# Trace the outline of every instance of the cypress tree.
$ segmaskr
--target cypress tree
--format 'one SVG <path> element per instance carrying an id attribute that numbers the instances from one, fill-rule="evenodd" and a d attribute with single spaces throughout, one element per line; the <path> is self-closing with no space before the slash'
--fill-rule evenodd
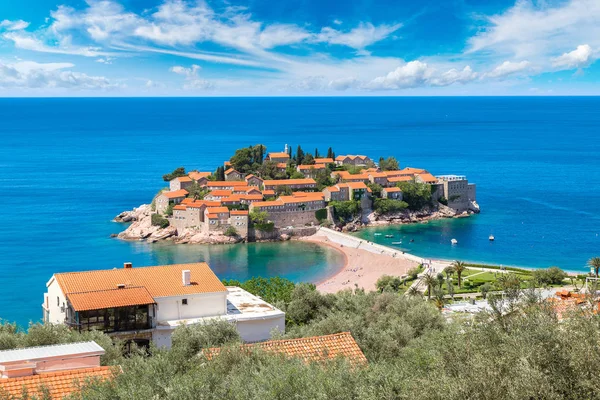
<path id="1" fill-rule="evenodd" d="M 304 158 L 304 153 L 300 145 L 299 144 L 297 149 L 296 156 L 296 163 L 297 165 L 301 165 Z"/>

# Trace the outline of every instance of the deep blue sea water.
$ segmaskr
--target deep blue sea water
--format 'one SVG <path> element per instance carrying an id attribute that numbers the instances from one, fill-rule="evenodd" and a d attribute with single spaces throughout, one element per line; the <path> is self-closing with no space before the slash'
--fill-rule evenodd
<path id="1" fill-rule="evenodd" d="M 164 185 L 160 176 L 178 166 L 212 171 L 237 148 L 262 142 L 272 150 L 281 150 L 286 142 L 312 152 L 316 146 L 323 153 L 332 145 L 337 153 L 359 153 L 374 157 L 395 155 L 402 165 L 426 168 L 435 174 L 466 174 L 476 184 L 482 213 L 473 218 L 405 227 L 397 234 L 416 240 L 403 246 L 406 250 L 425 256 L 539 267 L 557 265 L 570 270 L 585 270 L 586 259 L 600 254 L 600 98 L 444 98 L 217 98 L 195 99 L 0 99 L 0 185 L 4 198 L 0 232 L 0 318 L 26 323 L 40 318 L 45 283 L 54 272 L 117 267 L 127 260 L 138 266 L 207 259 L 222 278 L 283 275 L 296 280 L 318 280 L 336 271 L 341 260 L 337 252 L 299 244 L 258 244 L 236 247 L 214 246 L 170 246 L 123 242 L 107 237 L 123 228 L 110 221 L 119 212 L 148 201 Z M 367 230 L 361 234 L 386 242 Z M 487 240 L 489 233 L 497 237 L 492 245 Z M 448 243 L 452 237 L 460 242 L 454 247 Z"/>

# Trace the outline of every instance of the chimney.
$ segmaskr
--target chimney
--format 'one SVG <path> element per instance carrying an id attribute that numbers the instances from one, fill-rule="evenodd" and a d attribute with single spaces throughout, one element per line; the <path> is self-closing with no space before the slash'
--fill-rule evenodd
<path id="1" fill-rule="evenodd" d="M 125 261 L 124 266 L 125 269 L 132 268 L 132 263 L 130 262 L 126 262 Z"/>
<path id="2" fill-rule="evenodd" d="M 183 286 L 188 286 L 190 285 L 191 275 L 191 271 L 189 270 L 182 270 L 182 280 Z"/>

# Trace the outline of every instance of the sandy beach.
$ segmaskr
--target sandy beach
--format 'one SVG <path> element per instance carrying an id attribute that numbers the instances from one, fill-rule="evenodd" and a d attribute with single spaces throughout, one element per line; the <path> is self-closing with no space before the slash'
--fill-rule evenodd
<path id="1" fill-rule="evenodd" d="M 334 276 L 324 281 L 317 284 L 317 289 L 322 292 L 327 293 L 334 293 L 341 290 L 350 288 L 353 289 L 355 285 L 368 291 L 375 290 L 375 285 L 378 279 L 383 275 L 389 275 L 400 276 L 407 273 L 408 270 L 418 265 L 418 263 L 402 257 L 397 258 L 386 254 L 375 254 L 367 250 L 362 249 L 336 243 L 330 240 L 325 236 L 318 233 L 312 236 L 299 238 L 299 240 L 329 246 L 336 249 L 344 254 L 346 261 L 342 270 Z"/>

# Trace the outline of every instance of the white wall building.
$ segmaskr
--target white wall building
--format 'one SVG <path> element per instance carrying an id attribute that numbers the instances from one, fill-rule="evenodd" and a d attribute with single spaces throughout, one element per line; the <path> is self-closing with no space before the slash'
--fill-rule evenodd
<path id="1" fill-rule="evenodd" d="M 285 330 L 285 314 L 271 305 L 237 287 L 225 287 L 206 263 L 186 264 L 133 268 L 131 263 L 125 263 L 124 268 L 118 269 L 54 274 L 47 284 L 48 290 L 44 297 L 44 321 L 48 323 L 64 323 L 80 330 L 96 329 L 125 340 L 133 341 L 140 345 L 148 345 L 151 340 L 158 346 L 170 347 L 172 333 L 178 325 L 201 323 L 210 319 L 221 318 L 236 324 L 242 340 L 249 342 L 269 340 L 273 329 Z"/>

